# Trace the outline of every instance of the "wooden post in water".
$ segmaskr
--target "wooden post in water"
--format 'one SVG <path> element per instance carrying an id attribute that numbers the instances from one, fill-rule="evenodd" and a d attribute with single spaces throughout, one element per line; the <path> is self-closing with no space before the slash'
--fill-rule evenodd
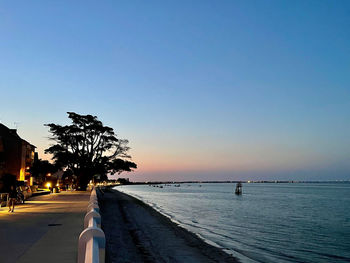
<path id="1" fill-rule="evenodd" d="M 242 185 L 239 181 L 236 185 L 235 194 L 237 195 L 241 195 L 242 193 Z"/>

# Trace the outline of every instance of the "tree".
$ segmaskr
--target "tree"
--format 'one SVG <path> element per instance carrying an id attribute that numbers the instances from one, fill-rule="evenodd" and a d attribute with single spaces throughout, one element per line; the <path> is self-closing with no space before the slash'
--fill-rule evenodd
<path id="1" fill-rule="evenodd" d="M 49 127 L 49 132 L 53 135 L 49 138 L 56 143 L 52 145 L 44 152 L 52 154 L 55 165 L 64 169 L 70 169 L 77 177 L 77 183 L 80 189 L 86 189 L 88 182 L 92 179 L 95 174 L 99 174 L 103 178 L 107 178 L 107 173 L 120 173 L 124 171 L 130 171 L 137 168 L 136 163 L 129 161 L 131 157 L 128 153 L 130 148 L 127 146 L 128 140 L 122 139 L 118 139 L 112 127 L 104 126 L 102 122 L 98 120 L 96 116 L 88 115 L 82 115 L 72 112 L 67 112 L 68 116 L 71 120 L 73 124 L 63 126 L 51 123 L 44 125 Z"/>
<path id="2" fill-rule="evenodd" d="M 32 175 L 36 180 L 37 184 L 38 182 L 40 183 L 44 182 L 47 175 L 48 174 L 52 174 L 58 171 L 58 167 L 56 167 L 52 164 L 48 162 L 50 161 L 44 160 L 39 159 L 34 161 L 33 165 L 30 169 L 30 171 Z"/>

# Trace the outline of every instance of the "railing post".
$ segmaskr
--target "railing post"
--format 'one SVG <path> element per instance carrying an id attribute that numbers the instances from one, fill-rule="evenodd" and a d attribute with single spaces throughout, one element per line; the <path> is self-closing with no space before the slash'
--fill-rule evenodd
<path id="1" fill-rule="evenodd" d="M 90 202 L 87 209 L 87 212 L 90 212 L 92 210 L 97 212 L 98 214 L 99 212 L 99 207 L 97 203 L 91 202 Z"/>
<path id="2" fill-rule="evenodd" d="M 88 261 L 89 258 L 99 258 L 100 256 L 98 252 L 98 255 L 93 255 L 86 257 L 87 254 L 93 254 L 100 249 L 104 249 L 105 247 L 105 237 L 104 233 L 100 228 L 92 227 L 88 227 L 81 233 L 79 238 L 78 255 L 78 263 L 99 263 L 99 261 Z M 97 244 L 97 249 L 93 247 L 94 242 L 90 242 L 88 247 L 87 245 L 89 241 L 94 240 L 96 240 L 95 244 Z"/>
<path id="3" fill-rule="evenodd" d="M 95 211 L 91 210 L 93 211 L 88 212 L 85 216 L 84 221 L 84 226 L 85 228 L 89 227 L 89 221 L 93 220 L 94 221 L 96 222 L 96 226 L 98 223 L 100 226 L 101 222 L 101 217 L 99 213 Z"/>
<path id="4" fill-rule="evenodd" d="M 100 227 L 101 221 L 101 217 L 99 213 L 99 210 L 97 194 L 95 188 L 91 192 L 89 204 L 87 209 L 87 213 L 84 219 L 84 229 L 79 237 L 78 250 L 78 263 L 104 263 L 105 259 L 105 236 L 103 231 Z"/>

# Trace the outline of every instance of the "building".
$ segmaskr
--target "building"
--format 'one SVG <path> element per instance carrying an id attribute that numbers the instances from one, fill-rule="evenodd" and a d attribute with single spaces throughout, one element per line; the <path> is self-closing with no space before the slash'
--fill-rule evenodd
<path id="1" fill-rule="evenodd" d="M 30 176 L 29 170 L 32 166 L 34 161 L 35 151 L 35 146 L 24 140 L 18 135 L 16 129 L 10 129 L 4 125 L 0 123 L 0 178 L 6 174 L 10 174 L 15 175 L 17 180 L 22 181 L 26 181 L 32 185 L 32 179 Z"/>

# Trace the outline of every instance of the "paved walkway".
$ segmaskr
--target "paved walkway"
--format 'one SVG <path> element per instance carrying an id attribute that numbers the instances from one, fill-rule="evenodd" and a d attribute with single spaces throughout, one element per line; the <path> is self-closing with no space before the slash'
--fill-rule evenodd
<path id="1" fill-rule="evenodd" d="M 0 208 L 0 263 L 30 263 L 37 262 L 64 263 L 77 262 L 77 256 L 78 238 L 83 228 L 83 221 L 88 204 L 90 192 L 62 192 L 60 193 L 34 197 L 29 200 L 23 205 L 16 206 L 14 213 L 9 213 L 7 207 Z"/>

